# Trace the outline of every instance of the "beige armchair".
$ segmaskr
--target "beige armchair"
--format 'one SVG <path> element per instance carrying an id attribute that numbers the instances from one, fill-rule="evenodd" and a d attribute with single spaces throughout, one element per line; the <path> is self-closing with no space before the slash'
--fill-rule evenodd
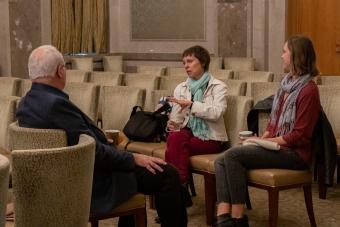
<path id="1" fill-rule="evenodd" d="M 157 76 L 161 76 L 165 75 L 165 73 L 166 67 L 162 66 L 152 65 L 138 65 L 137 68 L 137 73 L 145 74 L 149 74 Z"/>
<path id="2" fill-rule="evenodd" d="M 249 96 L 250 96 L 252 91 L 251 82 L 272 82 L 273 80 L 273 75 L 275 75 L 271 72 L 259 71 L 236 71 L 238 72 L 234 72 L 234 79 L 238 80 L 242 80 L 247 82 L 247 90 L 246 95 Z"/>
<path id="3" fill-rule="evenodd" d="M 88 71 L 73 69 L 67 69 L 66 72 L 66 81 L 67 83 L 74 82 L 88 82 L 89 78 L 89 73 Z"/>
<path id="4" fill-rule="evenodd" d="M 100 86 L 99 96 L 98 105 L 98 109 L 97 120 L 101 122 L 102 118 L 102 106 L 103 94 L 102 87 L 105 86 L 118 86 L 122 85 L 123 80 L 123 76 L 124 74 L 120 72 L 113 72 L 109 71 L 105 72 L 93 71 L 90 73 L 89 82 L 90 82 Z"/>
<path id="5" fill-rule="evenodd" d="M 222 69 L 223 59 L 222 57 L 216 56 L 211 56 L 210 58 L 209 71 L 219 70 Z"/>
<path id="6" fill-rule="evenodd" d="M 152 106 L 152 99 L 151 95 L 152 91 L 157 90 L 159 86 L 159 76 L 148 75 L 138 74 L 136 75 L 132 74 L 128 74 L 130 75 L 125 75 L 124 81 L 126 86 L 131 87 L 135 87 L 140 88 L 145 90 L 145 95 L 144 110 L 148 111 L 152 111 L 154 110 L 154 106 Z"/>
<path id="7" fill-rule="evenodd" d="M 184 68 L 185 67 L 167 67 L 167 74 L 165 75 L 172 77 L 174 76 L 179 77 L 186 78 L 187 76 L 187 74 Z"/>
<path id="8" fill-rule="evenodd" d="M 93 59 L 90 57 L 74 57 L 71 59 L 72 69 L 75 69 L 87 71 L 93 71 Z"/>
<path id="9" fill-rule="evenodd" d="M 233 78 L 233 76 L 234 72 L 232 70 L 218 69 L 214 69 L 216 70 L 209 69 L 209 73 L 214 77 L 221 80 L 228 80 Z"/>
<path id="10" fill-rule="evenodd" d="M 331 76 L 323 75 L 319 77 L 318 76 L 319 84 L 324 85 L 340 85 L 340 76 Z"/>
<path id="11" fill-rule="evenodd" d="M 1 155 L 0 156 L 0 227 L 5 227 L 5 219 L 7 200 L 7 196 L 9 180 L 9 161 L 5 156 Z"/>
<path id="12" fill-rule="evenodd" d="M 129 118 L 133 107 L 137 105 L 143 106 L 145 97 L 145 90 L 133 87 L 121 86 L 103 86 L 103 97 L 102 120 L 103 130 L 110 129 L 115 129 L 122 130 Z"/>
<path id="13" fill-rule="evenodd" d="M 239 80 L 235 80 L 226 79 L 222 80 L 227 86 L 227 94 L 233 96 L 244 96 L 246 95 L 247 83 L 245 81 Z"/>
<path id="14" fill-rule="evenodd" d="M 20 127 L 17 121 L 10 124 L 9 129 L 9 138 L 10 150 L 15 150 L 38 149 L 42 149 L 62 147 L 67 146 L 67 139 L 66 132 L 62 130 L 58 129 L 44 129 L 30 128 Z"/>
<path id="15" fill-rule="evenodd" d="M 227 69 L 237 71 L 254 71 L 255 69 L 255 59 L 250 57 L 225 57 L 224 60 L 224 69 Z"/>
<path id="16" fill-rule="evenodd" d="M 26 93 L 30 90 L 32 85 L 32 81 L 28 79 L 21 79 L 18 91 L 18 95 L 16 95 L 22 97 L 26 95 Z"/>
<path id="17" fill-rule="evenodd" d="M 0 148 L 0 154 L 4 155 L 8 157 L 9 157 L 10 152 L 9 151 L 9 133 L 8 129 L 10 124 L 15 121 L 16 103 L 17 100 L 19 100 L 19 97 L 12 96 L 8 96 L 2 97 L 0 95 Z"/>
<path id="18" fill-rule="evenodd" d="M 67 83 L 64 89 L 64 90 L 69 96 L 70 100 L 92 120 L 95 121 L 97 120 L 98 107 L 100 86 L 92 83 L 80 83 L 74 82 L 72 83 Z"/>
<path id="19" fill-rule="evenodd" d="M 159 89 L 162 90 L 167 90 L 171 92 L 172 95 L 174 91 L 176 87 L 176 86 L 185 81 L 186 81 L 187 77 L 179 76 L 173 76 L 169 77 L 161 77 L 160 80 Z"/>
<path id="20" fill-rule="evenodd" d="M 85 135 L 81 135 L 77 145 L 59 148 L 16 150 L 12 150 L 12 162 L 13 192 L 15 199 L 14 205 L 15 217 L 15 226 L 83 226 L 87 226 L 89 216 L 95 152 L 95 142 L 92 137 Z"/>
<path id="21" fill-rule="evenodd" d="M 18 91 L 19 87 L 20 79 L 15 77 L 1 77 L 0 75 L 0 96 L 17 96 Z"/>
<path id="22" fill-rule="evenodd" d="M 275 93 L 278 89 L 281 83 L 277 82 L 253 82 L 249 83 L 252 88 L 251 91 L 251 97 L 252 95 L 254 101 L 254 105 L 258 102 L 270 96 L 275 94 Z M 259 111 L 258 119 L 259 131 L 258 133 L 260 137 L 264 132 L 269 121 L 270 113 L 270 112 Z"/>
<path id="23" fill-rule="evenodd" d="M 123 72 L 123 57 L 121 56 L 103 56 L 103 59 L 102 57 L 104 71 L 119 72 Z"/>

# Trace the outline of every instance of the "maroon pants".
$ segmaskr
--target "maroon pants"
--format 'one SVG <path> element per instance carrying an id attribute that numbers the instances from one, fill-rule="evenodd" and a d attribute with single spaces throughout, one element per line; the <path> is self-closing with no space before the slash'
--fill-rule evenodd
<path id="1" fill-rule="evenodd" d="M 165 155 L 165 161 L 175 166 L 179 172 L 180 178 L 182 183 L 188 182 L 189 178 L 189 160 L 190 156 L 208 154 L 218 153 L 222 151 L 222 146 L 221 141 L 216 141 L 210 140 L 204 141 L 196 137 L 192 134 L 191 130 L 187 128 L 184 128 L 179 131 L 174 132 L 170 132 L 167 139 L 167 149 Z"/>

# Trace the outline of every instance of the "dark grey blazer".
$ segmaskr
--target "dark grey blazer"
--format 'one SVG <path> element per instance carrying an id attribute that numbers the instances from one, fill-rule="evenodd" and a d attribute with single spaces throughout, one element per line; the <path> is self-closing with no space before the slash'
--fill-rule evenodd
<path id="1" fill-rule="evenodd" d="M 85 114 L 70 101 L 68 95 L 56 88 L 40 83 L 33 83 L 31 89 L 22 100 L 19 105 L 16 116 L 21 127 L 39 128 L 60 129 L 66 130 L 68 145 L 73 145 L 78 142 L 80 134 L 86 134 L 92 136 L 96 141 L 96 150 L 91 203 L 91 212 L 96 213 L 104 213 L 110 210 L 125 201 L 137 192 L 137 184 L 134 172 L 135 165 L 132 153 L 119 151 L 108 144 L 104 134 Z"/>

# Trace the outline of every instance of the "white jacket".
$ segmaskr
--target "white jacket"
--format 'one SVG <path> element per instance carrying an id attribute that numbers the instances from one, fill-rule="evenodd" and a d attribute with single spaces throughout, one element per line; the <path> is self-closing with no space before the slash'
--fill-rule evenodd
<path id="1" fill-rule="evenodd" d="M 204 93 L 202 102 L 194 101 L 191 109 L 186 109 L 180 112 L 181 108 L 178 104 L 174 104 L 169 119 L 177 123 L 181 123 L 181 128 L 185 127 L 188 122 L 190 114 L 191 114 L 204 120 L 208 127 L 210 131 L 210 139 L 218 141 L 227 141 L 228 139 L 227 135 L 223 116 L 227 107 L 227 102 L 226 98 L 227 94 L 227 88 L 225 83 L 211 76 L 207 87 Z M 175 88 L 174 93 L 174 97 L 178 99 L 184 99 L 191 100 L 192 95 L 189 88 L 187 84 L 188 78 L 186 81 L 181 83 Z"/>

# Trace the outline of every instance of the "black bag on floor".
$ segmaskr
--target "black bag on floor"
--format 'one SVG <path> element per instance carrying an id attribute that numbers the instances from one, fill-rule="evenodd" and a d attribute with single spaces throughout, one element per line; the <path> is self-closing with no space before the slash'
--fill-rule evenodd
<path id="1" fill-rule="evenodd" d="M 168 111 L 171 107 L 167 102 L 160 108 L 154 112 L 143 111 L 142 107 L 138 106 L 134 106 L 130 116 L 130 118 L 124 127 L 123 131 L 126 136 L 131 140 L 137 141 L 152 142 L 159 142 L 163 140 L 165 141 L 165 129 L 167 124 L 168 118 L 167 114 L 161 113 Z"/>

